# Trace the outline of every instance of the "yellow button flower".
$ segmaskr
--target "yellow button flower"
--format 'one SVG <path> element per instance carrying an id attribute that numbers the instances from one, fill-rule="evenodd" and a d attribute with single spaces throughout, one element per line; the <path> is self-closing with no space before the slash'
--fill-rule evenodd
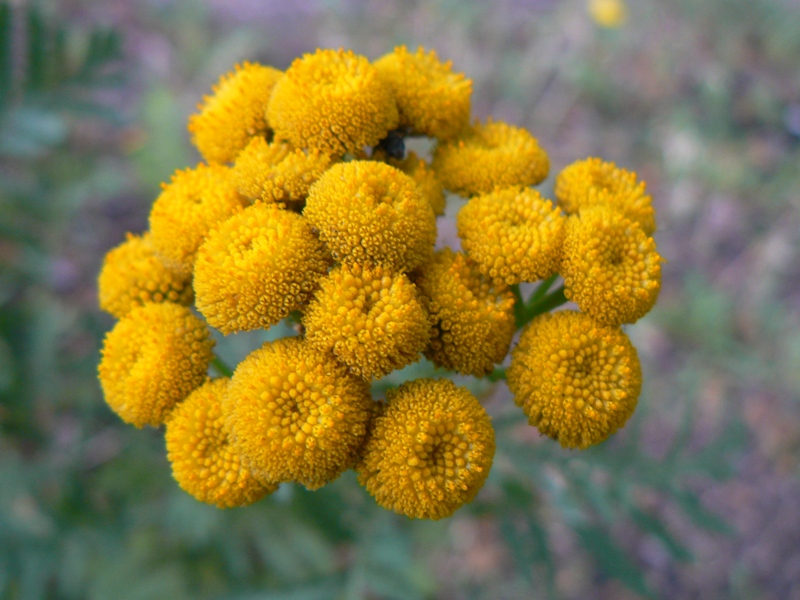
<path id="1" fill-rule="evenodd" d="M 554 192 L 559 205 L 567 214 L 576 214 L 582 209 L 600 205 L 606 205 L 622 213 L 632 220 L 638 222 L 647 235 L 652 235 L 656 228 L 655 215 L 651 197 L 645 193 L 645 183 L 637 180 L 636 174 L 618 167 L 612 162 L 607 162 L 595 157 L 577 161 L 564 168 L 556 178 Z"/>
<path id="2" fill-rule="evenodd" d="M 610 28 L 615 28 L 621 26 L 627 19 L 627 8 L 625 4 L 622 0 L 588 0 L 588 9 L 591 16 L 596 23 L 603 27 Z"/>
<path id="3" fill-rule="evenodd" d="M 99 377 L 106 402 L 125 422 L 141 427 L 148 424 L 154 426 L 161 424 L 175 405 L 204 382 L 212 354 L 213 343 L 206 324 L 186 307 L 167 302 L 163 303 L 150 303 L 132 309 L 105 337 L 99 369 Z"/>
<path id="4" fill-rule="evenodd" d="M 425 355 L 438 366 L 464 374 L 483 376 L 491 372 L 495 363 L 501 362 L 508 351 L 515 329 L 513 310 L 514 299 L 507 287 L 495 287 L 489 278 L 480 273 L 476 264 L 464 255 L 446 248 L 435 254 L 433 260 L 423 265 L 416 275 L 416 282 L 434 324 L 433 334 Z"/>
<path id="5" fill-rule="evenodd" d="M 374 421 L 358 469 L 359 481 L 381 506 L 412 518 L 438 519 L 451 516 L 458 508 L 472 501 L 485 482 L 491 468 L 495 449 L 494 431 L 488 415 L 475 397 L 466 388 L 458 387 L 449 380 L 420 379 L 408 382 L 387 394 L 388 405 Z"/>
<path id="6" fill-rule="evenodd" d="M 223 334 L 269 327 L 305 305 L 317 286 L 318 280 L 327 273 L 331 261 L 322 244 L 315 236 L 308 221 L 301 215 L 260 202 L 236 214 L 210 233 L 198 253 L 194 275 L 196 306 L 212 326 L 220 330 Z"/>
<path id="7" fill-rule="evenodd" d="M 634 411 L 641 388 L 641 369 L 636 351 L 621 328 L 602 326 L 586 314 L 566 310 L 538 316 L 524 329 L 518 345 L 512 352 L 511 364 L 505 373 L 515 401 L 541 433 L 558 441 L 563 447 L 583 449 L 603 441 L 625 424 Z"/>
<path id="8" fill-rule="evenodd" d="M 466 197 L 488 193 L 496 189 L 517 186 L 528 186 L 537 184 L 546 178 L 549 170 L 549 158 L 533 136 L 528 131 L 502 122 L 489 120 L 485 125 L 478 123 L 466 129 L 455 139 L 438 143 L 435 149 L 432 166 L 447 190 Z"/>
<path id="9" fill-rule="evenodd" d="M 392 52 L 380 58 L 374 63 L 384 80 L 388 82 L 396 99 L 399 112 L 399 126 L 408 129 L 413 133 L 444 139 L 453 137 L 469 124 L 471 91 L 472 82 L 460 73 L 453 72 L 451 61 L 441 62 L 434 51 L 427 52 L 421 47 L 414 53 L 409 53 L 405 46 L 399 46 Z"/>
<path id="10" fill-rule="evenodd" d="M 334 165 L 311 187 L 303 214 L 319 231 L 320 239 L 327 245 L 335 259 L 342 262 L 379 264 L 401 271 L 412 270 L 431 256 L 436 238 L 436 219 L 429 202 L 422 197 L 413 179 L 399 170 L 386 164 L 373 161 L 353 161 Z"/>
<path id="11" fill-rule="evenodd" d="M 234 71 L 223 75 L 213 89 L 213 94 L 205 97 L 203 103 L 198 105 L 199 113 L 190 116 L 188 127 L 194 143 L 205 160 L 211 163 L 228 163 L 234 161 L 238 154 L 252 138 L 268 136 L 270 129 L 265 113 L 266 107 L 275 85 L 283 76 L 282 72 L 271 67 L 253 63 L 245 62 L 236 66 Z"/>
<path id="12" fill-rule="evenodd" d="M 296 148 L 317 150 L 335 156 L 360 150 L 365 146 L 374 146 L 397 126 L 398 114 L 395 100 L 388 85 L 383 81 L 375 67 L 364 57 L 347 50 L 318 49 L 314 54 L 307 54 L 295 60 L 275 87 L 267 112 L 269 122 L 275 132 L 275 139 L 288 141 Z"/>
<path id="13" fill-rule="evenodd" d="M 580 309 L 604 324 L 615 325 L 634 322 L 647 313 L 654 305 L 661 287 L 661 258 L 656 249 L 655 241 L 644 233 L 639 225 L 608 207 L 600 205 L 592 208 L 582 210 L 579 217 L 572 217 L 568 220 L 564 245 L 564 254 L 561 273 L 564 279 L 566 297 L 576 303 Z"/>
<path id="14" fill-rule="evenodd" d="M 476 261 L 482 273 L 509 285 L 522 282 L 532 282 L 547 278 L 556 273 L 560 267 L 566 220 L 558 208 L 554 208 L 551 201 L 545 199 L 535 190 L 528 188 L 508 188 L 473 198 L 459 210 L 457 217 L 458 232 L 463 248 L 469 257 Z"/>
<path id="15" fill-rule="evenodd" d="M 181 270 L 166 265 L 157 254 L 149 235 L 137 236 L 128 234 L 125 242 L 112 249 L 106 254 L 98 280 L 99 307 L 120 319 L 134 307 L 150 302 L 158 303 L 167 301 L 188 306 L 194 298 L 189 274 Z"/>
<path id="16" fill-rule="evenodd" d="M 238 507 L 252 504 L 278 488 L 278 484 L 263 483 L 254 478 L 229 443 L 226 431 L 222 404 L 229 380 L 225 378 L 206 382 L 175 407 L 166 423 L 166 447 L 173 475 L 180 487 L 200 501 L 222 508 Z"/>
<path id="17" fill-rule="evenodd" d="M 363 444 L 373 404 L 367 384 L 351 373 L 330 354 L 318 351 L 295 336 L 268 343 L 252 353 L 238 365 L 230 382 L 224 408 L 227 415 L 227 426 L 234 448 L 243 456 L 256 477 L 267 482 L 294 481 L 314 490 L 333 480 L 353 465 Z"/>
<path id="18" fill-rule="evenodd" d="M 303 320 L 308 342 L 319 350 L 330 351 L 354 373 L 368 380 L 378 378 L 419 360 L 430 338 L 429 317 L 420 302 L 416 288 L 405 275 L 395 273 L 384 267 L 372 267 L 355 264 L 341 266 L 330 273 L 321 283 L 321 289 L 309 306 Z"/>

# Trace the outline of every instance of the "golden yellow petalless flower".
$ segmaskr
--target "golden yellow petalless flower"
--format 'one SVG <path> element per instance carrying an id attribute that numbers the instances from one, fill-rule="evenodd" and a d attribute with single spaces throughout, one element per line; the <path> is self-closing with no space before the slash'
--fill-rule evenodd
<path id="1" fill-rule="evenodd" d="M 612 325 L 635 322 L 650 310 L 655 303 L 661 287 L 661 258 L 656 249 L 655 241 L 644 233 L 637 223 L 608 207 L 600 205 L 592 208 L 582 210 L 579 217 L 570 217 L 567 224 L 561 273 L 564 283 L 566 297 L 576 303 L 579 308 L 603 324 Z"/>
<path id="2" fill-rule="evenodd" d="M 537 184 L 546 178 L 549 170 L 549 158 L 533 136 L 528 131 L 502 122 L 489 120 L 486 124 L 477 123 L 463 131 L 459 136 L 448 141 L 438 143 L 434 151 L 432 166 L 446 189 L 466 197 L 488 193 L 496 189 L 517 186 L 528 186 Z"/>
<path id="3" fill-rule="evenodd" d="M 275 87 L 267 109 L 268 120 L 275 132 L 275 139 L 289 141 L 295 148 L 314 149 L 333 156 L 361 150 L 365 146 L 374 146 L 398 125 L 398 115 L 396 103 L 389 86 L 383 80 L 374 66 L 364 57 L 347 50 L 318 49 L 314 54 L 306 54 L 295 60 Z"/>
<path id="4" fill-rule="evenodd" d="M 391 88 L 396 99 L 399 112 L 399 126 L 408 129 L 414 133 L 446 140 L 456 135 L 469 124 L 472 82 L 461 73 L 453 72 L 451 61 L 441 62 L 434 51 L 427 52 L 421 47 L 414 53 L 409 53 L 405 46 L 400 46 L 376 61 L 374 65 Z"/>
<path id="5" fill-rule="evenodd" d="M 422 196 L 428 200 L 436 216 L 444 215 L 446 206 L 446 200 L 443 185 L 429 165 L 414 152 L 410 151 L 404 159 L 400 160 L 391 158 L 387 158 L 386 162 L 392 166 L 400 170 L 414 179 Z"/>
<path id="6" fill-rule="evenodd" d="M 148 424 L 154 426 L 161 424 L 175 405 L 204 382 L 212 354 L 213 341 L 205 323 L 191 313 L 190 308 L 169 302 L 161 303 L 149 303 L 132 309 L 105 337 L 99 369 L 99 377 L 106 402 L 125 422 L 141 427 Z"/>
<path id="7" fill-rule="evenodd" d="M 220 165 L 207 165 L 200 163 L 196 168 L 176 171 L 170 183 L 162 185 L 163 190 L 152 206 L 149 221 L 152 241 L 162 258 L 169 264 L 175 265 L 188 272 L 192 271 L 197 251 L 208 233 L 215 225 L 227 219 L 246 204 L 246 199 L 238 193 L 230 168 Z"/>
<path id="8" fill-rule="evenodd" d="M 165 441 L 173 475 L 180 487 L 198 500 L 222 508 L 250 505 L 278 489 L 278 484 L 262 482 L 253 477 L 229 443 L 222 406 L 229 379 L 223 378 L 208 381 L 195 390 L 182 402 L 177 405 L 166 422 Z"/>
<path id="9" fill-rule="evenodd" d="M 627 19 L 627 8 L 625 4 L 622 0 L 588 0 L 588 7 L 589 12 L 594 21 L 603 27 L 610 28 L 616 28 L 623 24 Z"/>
<path id="10" fill-rule="evenodd" d="M 167 301 L 189 306 L 193 299 L 193 294 L 190 275 L 184 271 L 167 266 L 157 254 L 148 232 L 139 237 L 129 233 L 123 243 L 106 253 L 98 280 L 99 307 L 118 318 L 124 317 L 133 307 L 150 302 L 158 303 Z"/>
<path id="11" fill-rule="evenodd" d="M 333 480 L 353 465 L 363 444 L 373 405 L 366 382 L 352 374 L 329 353 L 318 351 L 296 336 L 269 342 L 246 357 L 237 367 L 230 382 L 224 408 L 227 415 L 227 427 L 233 447 L 241 454 L 256 477 L 267 482 L 294 481 L 314 490 Z"/>
<path id="12" fill-rule="evenodd" d="M 252 199 L 272 203 L 285 203 L 294 208 L 304 201 L 311 186 L 331 164 L 331 157 L 316 150 L 293 150 L 287 143 L 275 142 L 269 143 L 262 138 L 254 138 L 237 157 L 234 167 L 234 174 L 240 193 Z"/>
<path id="13" fill-rule="evenodd" d="M 322 351 L 330 351 L 354 373 L 368 380 L 378 378 L 419 360 L 430 338 L 430 324 L 428 315 L 420 302 L 416 288 L 404 274 L 393 273 L 389 268 L 345 264 L 334 270 L 321 283 L 321 289 L 309 306 L 303 319 L 308 343 Z"/>
<path id="14" fill-rule="evenodd" d="M 511 364 L 505 373 L 515 401 L 524 411 L 532 425 L 567 448 L 585 448 L 603 441 L 625 424 L 634 411 L 641 388 L 641 369 L 635 348 L 620 328 L 603 326 L 586 314 L 566 310 L 537 316 L 523 331 L 518 345 L 512 352 Z"/>
<path id="15" fill-rule="evenodd" d="M 301 215 L 259 202 L 236 214 L 212 231 L 198 252 L 194 275 L 196 306 L 212 326 L 220 330 L 223 334 L 269 327 L 305 305 L 318 285 L 318 280 L 326 274 L 331 263 L 330 258 L 323 245 L 314 234 L 308 221 Z"/>
<path id="16" fill-rule="evenodd" d="M 467 390 L 446 379 L 421 379 L 404 383 L 401 387 L 387 394 L 388 405 L 375 419 L 357 469 L 360 482 L 381 506 L 412 518 L 438 519 L 448 517 L 463 505 L 472 501 L 485 482 L 491 468 L 495 449 L 494 431 L 489 417 L 476 398 Z"/>
<path id="17" fill-rule="evenodd" d="M 436 219 L 430 204 L 420 193 L 413 179 L 390 165 L 373 161 L 353 161 L 334 165 L 311 187 L 303 214 L 319 231 L 320 238 L 328 246 L 335 260 L 350 263 L 368 263 L 384 265 L 399 271 L 410 271 L 431 257 L 436 237 Z"/>
<path id="18" fill-rule="evenodd" d="M 189 117 L 188 128 L 194 143 L 206 161 L 210 163 L 228 163 L 234 161 L 239 152 L 245 147 L 252 138 L 267 136 L 271 130 L 266 117 L 266 107 L 275 85 L 283 76 L 282 72 L 271 67 L 253 63 L 245 62 L 236 66 L 234 71 L 223 75 L 213 89 L 213 94 L 204 98 L 204 102 L 198 106 L 200 112 Z"/>
<path id="19" fill-rule="evenodd" d="M 618 167 L 612 162 L 603 161 L 595 156 L 572 163 L 564 168 L 556 178 L 554 192 L 559 205 L 567 214 L 576 214 L 583 209 L 599 205 L 607 205 L 622 213 L 627 217 L 639 223 L 646 235 L 652 235 L 656 228 L 655 215 L 651 197 L 645 193 L 645 183 L 637 180 L 636 174 Z"/>
<path id="20" fill-rule="evenodd" d="M 513 311 L 514 298 L 506 286 L 495 286 L 489 278 L 481 274 L 476 264 L 464 255 L 446 248 L 435 254 L 433 260 L 423 265 L 416 274 L 416 282 L 434 324 L 433 334 L 425 355 L 438 366 L 464 374 L 483 376 L 491 372 L 495 363 L 502 362 L 508 350 L 516 328 Z"/>
<path id="21" fill-rule="evenodd" d="M 461 208 L 457 216 L 457 229 L 463 248 L 470 258 L 476 261 L 482 273 L 509 285 L 524 282 L 531 282 L 550 277 L 558 271 L 561 263 L 565 226 L 567 221 L 558 208 L 554 208 L 551 201 L 544 199 L 535 189 L 514 187 L 500 190 L 473 198 Z"/>

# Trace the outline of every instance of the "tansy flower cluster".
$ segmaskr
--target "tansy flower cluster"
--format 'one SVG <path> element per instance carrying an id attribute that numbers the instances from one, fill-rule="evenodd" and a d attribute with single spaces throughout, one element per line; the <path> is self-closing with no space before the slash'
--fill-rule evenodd
<path id="1" fill-rule="evenodd" d="M 660 288 L 660 259 L 652 237 L 656 225 L 650 198 L 636 175 L 596 158 L 577 161 L 557 174 L 553 200 L 532 189 L 549 175 L 549 158 L 534 136 L 523 128 L 492 120 L 470 120 L 471 81 L 430 50 L 399 48 L 373 61 L 347 50 L 319 50 L 296 59 L 286 70 L 245 62 L 221 78 L 188 121 L 190 135 L 204 162 L 175 173 L 151 206 L 149 229 L 108 252 L 98 280 L 100 307 L 119 319 L 104 341 L 98 375 L 109 407 L 130 425 L 164 427 L 167 453 L 177 483 L 197 499 L 223 508 L 252 504 L 290 481 L 317 490 L 350 468 L 379 505 L 414 518 L 442 519 L 474 499 L 488 477 L 495 451 L 495 432 L 486 410 L 469 390 L 445 378 L 408 380 L 381 399 L 372 398 L 372 383 L 426 357 L 439 369 L 476 377 L 504 378 L 530 423 L 568 448 L 583 448 L 601 442 L 627 422 L 636 405 L 642 377 L 636 352 L 620 326 L 634 322 L 652 308 Z M 286 319 L 297 334 L 262 344 L 231 370 L 213 350 L 212 328 L 224 335 L 269 328 Z M 436 248 L 438 219 L 455 196 L 462 197 L 456 221 L 462 249 Z M 405 150 L 414 138 L 431 139 L 429 155 Z M 522 331 L 506 372 L 502 367 L 517 331 Z M 548 312 L 570 299 L 579 310 Z M 540 282 L 528 298 L 524 284 Z M 564 286 L 549 291 L 560 277 Z"/>

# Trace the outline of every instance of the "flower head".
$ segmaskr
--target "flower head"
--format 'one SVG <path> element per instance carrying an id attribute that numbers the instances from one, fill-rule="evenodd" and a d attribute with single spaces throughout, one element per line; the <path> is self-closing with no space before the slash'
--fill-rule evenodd
<path id="1" fill-rule="evenodd" d="M 309 306 L 303 320 L 308 342 L 321 350 L 330 351 L 354 373 L 368 380 L 378 378 L 418 360 L 430 339 L 430 325 L 428 315 L 422 306 L 415 287 L 404 274 L 394 273 L 387 268 L 345 264 L 331 272 L 321 283 L 321 289 Z"/>
<path id="2" fill-rule="evenodd" d="M 623 0 L 589 0 L 588 5 L 589 12 L 594 21 L 600 26 L 608 28 L 616 28 L 623 24 L 627 18 L 627 9 Z"/>
<path id="3" fill-rule="evenodd" d="M 568 221 L 564 245 L 564 254 L 561 273 L 564 279 L 566 297 L 574 302 L 584 311 L 603 324 L 612 325 L 635 322 L 650 310 L 654 305 L 661 287 L 661 258 L 656 249 L 655 241 L 644 233 L 638 224 L 606 206 L 601 205 L 582 210 L 579 217 L 571 217 Z"/>
<path id="4" fill-rule="evenodd" d="M 441 139 L 451 138 L 469 124 L 471 88 L 471 81 L 462 74 L 452 72 L 450 61 L 442 63 L 433 50 L 427 53 L 420 46 L 415 53 L 409 53 L 405 46 L 399 46 L 392 52 L 375 61 L 374 65 L 391 88 L 396 99 L 399 112 L 399 126 L 409 128 L 411 132 Z"/>
<path id="5" fill-rule="evenodd" d="M 118 318 L 125 316 L 133 307 L 142 305 L 148 302 L 170 302 L 186 305 L 192 304 L 193 295 L 189 273 L 165 264 L 157 254 L 149 235 L 139 236 L 128 234 L 125 242 L 112 249 L 106 254 L 98 280 L 99 302 L 101 308 Z"/>
<path id="6" fill-rule="evenodd" d="M 412 270 L 431 256 L 436 238 L 436 225 L 435 216 L 428 200 L 422 197 L 413 179 L 394 167 L 376 161 L 352 161 L 334 165 L 311 187 L 303 214 L 319 231 L 320 238 L 328 247 L 336 260 L 351 263 L 355 262 L 379 264 L 401 271 Z"/>
<path id="7" fill-rule="evenodd" d="M 330 354 L 318 351 L 296 337 L 269 342 L 249 355 L 238 365 L 230 382 L 224 408 L 227 415 L 227 427 L 235 450 L 241 454 L 256 477 L 267 482 L 295 481 L 313 490 L 333 480 L 353 464 L 363 444 L 373 405 L 367 384 L 351 373 Z"/>
<path id="8" fill-rule="evenodd" d="M 562 170 L 556 178 L 554 192 L 559 205 L 567 214 L 576 214 L 583 209 L 599 205 L 606 205 L 622 213 L 630 219 L 639 223 L 645 234 L 652 235 L 656 228 L 654 211 L 651 197 L 645 193 L 645 183 L 637 180 L 636 174 L 618 167 L 613 163 L 594 157 L 572 163 Z"/>
<path id="9" fill-rule="evenodd" d="M 421 195 L 428 200 L 436 216 L 443 215 L 446 207 L 446 200 L 442 183 L 439 180 L 435 173 L 427 162 L 419 157 L 415 152 L 410 151 L 406 157 L 400 160 L 391 158 L 387 159 L 388 164 L 397 168 L 414 179 Z"/>
<path id="10" fill-rule="evenodd" d="M 558 271 L 560 266 L 566 220 L 558 209 L 536 191 L 529 188 L 506 188 L 488 194 L 472 198 L 459 212 L 457 218 L 458 233 L 464 249 L 470 258 L 476 261 L 482 273 L 510 285 L 522 282 L 532 282 L 549 277 Z"/>
<path id="11" fill-rule="evenodd" d="M 622 427 L 634 411 L 641 388 L 641 371 L 636 350 L 620 328 L 603 326 L 586 314 L 566 310 L 538 316 L 524 329 L 518 345 L 512 352 L 511 364 L 506 372 L 509 387 L 517 403 L 540 432 L 557 440 L 564 447 L 582 449 L 601 442 Z"/>
<path id="12" fill-rule="evenodd" d="M 313 54 L 307 54 L 295 60 L 275 87 L 267 109 L 268 118 L 278 140 L 287 140 L 296 148 L 315 149 L 330 155 L 337 156 L 375 145 L 397 126 L 398 116 L 396 103 L 389 87 L 366 58 L 344 50 L 319 49 Z"/>
<path id="13" fill-rule="evenodd" d="M 105 337 L 99 369 L 99 378 L 107 404 L 126 422 L 139 427 L 148 424 L 154 426 L 161 424 L 175 405 L 204 382 L 212 354 L 213 341 L 204 322 L 192 314 L 189 308 L 169 302 L 161 303 L 150 303 L 133 308 Z"/>
<path id="14" fill-rule="evenodd" d="M 215 505 L 220 508 L 244 506 L 257 501 L 278 488 L 278 484 L 263 483 L 254 478 L 230 445 L 226 431 L 222 404 L 229 380 L 225 378 L 208 381 L 195 390 L 172 411 L 166 423 L 166 447 L 173 475 L 180 487 L 200 501 Z"/>
<path id="15" fill-rule="evenodd" d="M 205 316 L 209 323 L 226 335 L 233 332 L 269 327 L 305 305 L 330 266 L 330 260 L 323 245 L 314 234 L 308 221 L 300 215 L 267 204 L 259 203 L 239 212 L 213 230 L 199 250 L 194 275 L 194 285 L 197 309 Z"/>
<path id="16" fill-rule="evenodd" d="M 494 432 L 488 415 L 478 401 L 467 389 L 458 387 L 450 380 L 422 379 L 408 382 L 387 395 L 388 405 L 374 421 L 358 467 L 359 481 L 381 506 L 412 518 L 440 519 L 452 515 L 458 508 L 472 501 L 485 482 L 492 464 L 495 448 Z"/>
<path id="17" fill-rule="evenodd" d="M 275 85 L 283 75 L 280 71 L 268 66 L 246 62 L 236 66 L 234 71 L 223 75 L 213 89 L 213 94 L 205 97 L 203 103 L 198 105 L 199 113 L 192 115 L 189 119 L 188 129 L 196 146 L 205 160 L 211 163 L 231 163 L 252 138 L 266 136 L 270 129 L 265 113 L 266 107 Z"/>
<path id="18" fill-rule="evenodd" d="M 494 364 L 502 361 L 508 351 L 515 329 L 513 310 L 514 297 L 506 287 L 494 286 L 491 280 L 480 273 L 477 266 L 463 254 L 444 249 L 435 254 L 433 260 L 423 265 L 417 274 L 416 281 L 434 325 L 431 341 L 424 355 L 441 367 L 476 376 L 483 376 L 491 372 Z"/>
<path id="19" fill-rule="evenodd" d="M 549 158 L 533 136 L 527 130 L 496 121 L 489 121 L 483 125 L 478 123 L 466 129 L 457 137 L 445 142 L 439 141 L 434 152 L 433 168 L 447 189 L 453 192 L 467 197 L 487 193 L 499 188 L 534 185 L 546 178 L 549 170 Z"/>

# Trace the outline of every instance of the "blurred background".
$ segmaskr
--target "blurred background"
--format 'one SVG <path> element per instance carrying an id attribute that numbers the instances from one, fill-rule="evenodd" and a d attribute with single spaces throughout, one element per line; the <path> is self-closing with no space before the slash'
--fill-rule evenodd
<path id="1" fill-rule="evenodd" d="M 56 2 L 0 2 L 0 598 L 470 599 L 563 598 L 681 598 L 800 599 L 800 3 L 796 0 L 639 0 L 629 3 L 576 0 L 421 0 L 408 2 L 235 0 L 60 0 Z M 181 491 L 171 478 L 160 431 L 127 427 L 105 406 L 96 377 L 100 344 L 114 320 L 97 309 L 96 278 L 104 253 L 131 232 L 145 231 L 150 205 L 174 169 L 197 164 L 185 127 L 187 117 L 220 75 L 244 59 L 286 68 L 299 55 L 319 47 L 348 47 L 374 60 L 399 44 L 432 48 L 473 80 L 473 115 L 501 119 L 529 129 L 551 155 L 552 174 L 576 159 L 597 155 L 638 173 L 647 183 L 657 209 L 659 250 L 666 260 L 662 293 L 655 310 L 627 331 L 638 348 L 646 379 L 638 410 L 625 429 L 608 442 L 587 452 L 566 452 L 525 424 L 504 386 L 460 378 L 481 396 L 497 427 L 498 451 L 489 481 L 474 503 L 441 522 L 413 521 L 378 508 L 349 473 L 316 493 L 289 484 L 252 507 L 225 511 L 202 505 Z M 233 354 L 254 341 L 245 337 L 229 344 Z M 553 175 L 540 188 L 551 194 Z"/>

